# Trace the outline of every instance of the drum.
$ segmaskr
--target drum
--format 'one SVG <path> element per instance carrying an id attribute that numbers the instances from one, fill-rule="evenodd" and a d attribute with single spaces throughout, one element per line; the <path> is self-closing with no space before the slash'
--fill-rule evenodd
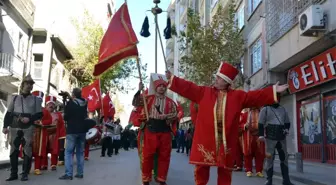
<path id="1" fill-rule="evenodd" d="M 101 137 L 101 132 L 96 128 L 91 128 L 86 134 L 86 140 L 89 145 L 96 144 L 100 141 Z"/>

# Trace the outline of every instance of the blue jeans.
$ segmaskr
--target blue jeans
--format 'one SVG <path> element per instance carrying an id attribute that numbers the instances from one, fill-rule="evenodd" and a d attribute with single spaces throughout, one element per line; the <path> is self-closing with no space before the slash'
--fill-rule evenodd
<path id="1" fill-rule="evenodd" d="M 66 137 L 65 157 L 65 174 L 72 177 L 73 175 L 73 154 L 76 148 L 77 169 L 77 174 L 79 175 L 83 175 L 84 165 L 84 151 L 85 143 L 86 139 L 85 138 L 86 134 L 84 133 L 82 134 L 67 134 Z"/>

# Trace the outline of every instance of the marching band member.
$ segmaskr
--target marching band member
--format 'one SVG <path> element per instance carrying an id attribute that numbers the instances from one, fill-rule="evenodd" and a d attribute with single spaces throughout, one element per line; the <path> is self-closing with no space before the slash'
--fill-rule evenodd
<path id="1" fill-rule="evenodd" d="M 169 89 L 194 102 L 199 104 L 199 109 L 190 159 L 190 163 L 196 165 L 195 174 L 195 185 L 205 185 L 208 183 L 210 166 L 218 166 L 218 172 L 217 185 L 231 185 L 232 171 L 234 164 L 234 157 L 236 156 L 238 136 L 239 116 L 242 109 L 252 107 L 259 107 L 267 104 L 271 104 L 278 101 L 276 92 L 283 92 L 288 88 L 287 85 L 275 85 L 266 89 L 246 92 L 239 90 L 234 90 L 230 87 L 239 72 L 236 68 L 226 62 L 222 62 L 216 74 L 216 81 L 213 87 L 205 86 L 199 86 L 193 83 L 172 75 L 170 71 L 166 71 L 166 75 L 169 80 Z"/>
<path id="2" fill-rule="evenodd" d="M 238 132 L 238 136 L 239 136 L 237 143 L 237 153 L 235 159 L 235 171 L 242 171 L 243 165 L 243 137 L 244 125 L 246 124 L 247 120 L 248 113 L 245 109 L 241 112 L 240 117 Z"/>
<path id="3" fill-rule="evenodd" d="M 143 134 L 143 138 L 142 143 L 138 146 L 141 151 L 140 157 L 142 164 L 142 179 L 143 185 L 148 185 L 152 178 L 152 173 L 154 162 L 154 156 L 157 150 L 158 154 L 158 175 L 156 180 L 162 185 L 166 185 L 166 181 L 169 167 L 170 161 L 172 138 L 171 131 L 176 132 L 177 106 L 174 101 L 166 96 L 167 86 L 167 82 L 162 78 L 165 76 L 160 76 L 157 74 L 152 74 L 152 80 L 151 89 L 155 94 L 147 96 L 146 104 L 148 109 L 148 113 L 149 119 L 142 130 Z M 142 98 L 138 92 L 134 97 L 133 104 L 137 107 L 141 105 Z M 143 89 L 143 85 L 144 84 L 140 83 L 139 88 L 140 90 Z M 144 120 L 143 115 L 142 113 L 142 119 Z"/>
<path id="4" fill-rule="evenodd" d="M 56 166 L 58 161 L 58 157 L 62 143 L 65 138 L 66 133 L 65 128 L 65 124 L 61 113 L 60 112 L 56 112 L 56 102 L 57 100 L 55 96 L 47 96 L 45 102 L 46 102 L 46 106 L 52 117 L 53 121 L 53 125 L 55 125 L 55 127 L 52 134 L 50 135 L 49 136 L 48 148 L 50 153 L 51 153 L 51 168 L 52 170 L 56 170 Z M 46 161 L 46 166 L 48 166 L 48 161 Z"/>
<path id="5" fill-rule="evenodd" d="M 43 167 L 43 163 L 44 159 L 48 159 L 47 154 L 47 149 L 48 135 L 47 128 L 44 126 L 51 125 L 52 123 L 52 117 L 46 108 L 42 109 L 43 113 L 43 116 L 41 120 L 35 122 L 36 127 L 35 129 L 33 146 L 34 166 L 35 169 L 34 172 L 35 175 L 42 175 L 41 170 Z M 40 102 L 42 103 L 44 95 L 44 93 L 40 91 L 35 91 L 31 93 L 42 101 Z"/>
<path id="6" fill-rule="evenodd" d="M 103 134 L 102 143 L 101 153 L 101 157 L 105 157 L 106 151 L 107 148 L 107 154 L 110 158 L 112 155 L 112 144 L 113 140 L 112 139 L 113 134 L 113 129 L 114 129 L 111 123 L 112 123 L 112 117 L 107 117 L 103 116 L 101 122 L 104 124 L 103 129 L 104 130 Z"/>
<path id="7" fill-rule="evenodd" d="M 84 160 L 88 161 L 89 159 L 90 145 L 86 142 L 85 141 L 84 156 Z M 90 119 L 94 119 L 94 112 L 89 112 L 88 115 L 89 120 Z"/>
<path id="8" fill-rule="evenodd" d="M 251 177 L 253 175 L 252 172 L 252 165 L 253 157 L 255 160 L 256 172 L 256 176 L 260 177 L 264 177 L 262 172 L 263 170 L 263 166 L 265 155 L 265 146 L 263 142 L 258 142 L 258 137 L 259 139 L 258 130 L 259 108 L 251 108 L 248 113 L 248 117 L 247 121 L 244 125 L 243 142 L 243 150 L 244 154 L 245 168 L 247 173 L 247 177 Z"/>
<path id="9" fill-rule="evenodd" d="M 142 115 L 144 114 L 143 103 L 143 99 L 137 100 L 140 102 L 135 102 L 136 99 L 134 97 L 133 100 L 132 104 L 134 107 L 131 113 L 129 121 L 129 125 L 125 128 L 130 128 L 133 126 L 141 128 L 139 130 L 138 128 L 137 143 L 138 153 L 140 161 L 140 169 L 142 169 L 142 148 L 140 147 L 143 142 L 144 132 L 142 131 L 144 128 L 145 124 L 144 120 L 139 119 L 139 118 L 142 113 Z M 157 159 L 158 161 L 158 156 L 157 151 L 156 154 L 154 156 L 154 166 L 152 172 L 152 174 L 155 180 L 157 179 L 157 174 L 158 164 Z M 148 90 L 147 88 L 141 95 L 141 88 L 136 94 L 135 96 L 145 96 L 147 100 Z"/>
<path id="10" fill-rule="evenodd" d="M 121 125 L 120 124 L 120 120 L 119 118 L 114 122 L 113 127 L 114 127 L 113 132 L 113 147 L 112 154 L 114 149 L 115 156 L 116 155 L 120 154 L 119 153 L 119 149 L 121 145 L 121 133 L 123 129 Z"/>

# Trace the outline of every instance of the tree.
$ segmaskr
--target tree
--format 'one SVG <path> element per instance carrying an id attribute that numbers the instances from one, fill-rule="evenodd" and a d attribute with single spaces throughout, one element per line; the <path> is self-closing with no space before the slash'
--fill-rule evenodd
<path id="1" fill-rule="evenodd" d="M 86 9 L 84 13 L 84 18 L 80 21 L 76 19 L 72 20 L 73 24 L 77 30 L 78 36 L 78 42 L 76 47 L 71 49 L 74 56 L 74 60 L 66 63 L 66 66 L 71 72 L 78 80 L 80 86 L 86 86 L 94 81 L 93 72 L 94 66 L 98 61 L 98 57 L 101 40 L 104 35 L 104 31 L 100 24 L 94 20 Z M 125 87 L 129 87 L 129 77 L 133 77 L 138 78 L 138 71 L 135 59 L 128 59 L 118 63 L 105 73 L 101 77 L 101 86 L 102 92 L 110 91 L 114 92 L 118 91 L 123 92 L 127 92 L 131 89 Z M 146 79 L 145 73 L 148 65 L 143 65 L 141 70 L 144 78 Z"/>
<path id="2" fill-rule="evenodd" d="M 235 6 L 233 0 L 231 0 L 228 6 L 228 10 L 226 12 L 220 4 L 209 25 L 202 26 L 200 20 L 200 16 L 191 9 L 188 9 L 187 17 L 188 15 L 186 31 L 181 31 L 178 34 L 174 28 L 171 32 L 177 37 L 180 44 L 180 50 L 185 51 L 186 55 L 181 58 L 179 62 L 180 62 L 179 70 L 184 74 L 186 79 L 190 80 L 202 85 L 210 85 L 213 81 L 213 76 L 218 68 L 221 61 L 227 61 L 238 68 L 240 71 L 241 59 L 244 49 L 244 43 L 241 31 L 238 28 L 235 19 Z M 243 75 L 240 73 L 240 78 L 236 78 L 235 86 L 241 86 L 244 79 Z"/>

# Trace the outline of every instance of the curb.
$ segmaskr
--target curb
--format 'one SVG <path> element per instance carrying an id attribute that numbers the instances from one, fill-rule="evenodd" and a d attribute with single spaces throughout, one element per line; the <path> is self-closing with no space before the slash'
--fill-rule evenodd
<path id="1" fill-rule="evenodd" d="M 11 161 L 7 160 L 2 163 L 0 163 L 0 170 L 6 169 L 10 168 L 10 162 Z M 90 148 L 89 152 L 90 151 L 93 151 L 101 149 L 101 147 L 96 147 L 94 148 Z M 23 160 L 21 159 L 19 159 L 19 163 L 17 164 L 21 165 L 23 162 Z M 33 159 L 32 162 L 34 161 Z"/>
<path id="2" fill-rule="evenodd" d="M 304 178 L 296 176 L 290 175 L 289 175 L 291 180 L 292 180 L 308 185 L 329 185 L 324 183 L 319 182 Z M 282 177 L 282 174 L 280 172 L 274 171 L 274 175 Z"/>

